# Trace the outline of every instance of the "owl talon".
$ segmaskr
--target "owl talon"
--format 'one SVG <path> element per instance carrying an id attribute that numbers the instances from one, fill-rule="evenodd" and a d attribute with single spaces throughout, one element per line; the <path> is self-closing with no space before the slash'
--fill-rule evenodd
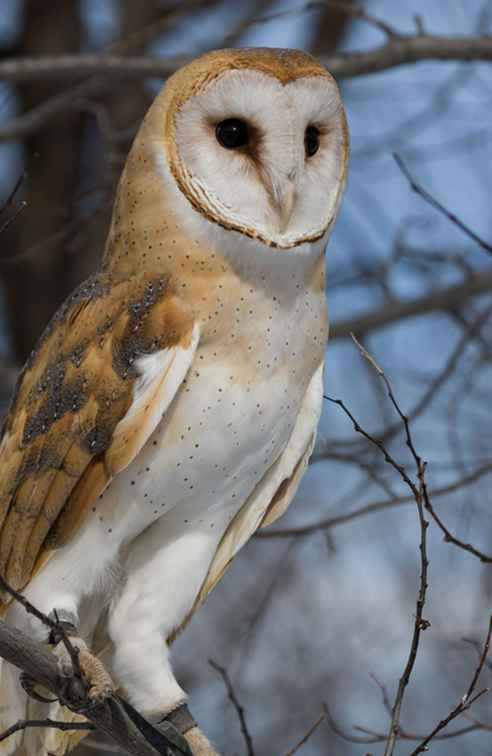
<path id="1" fill-rule="evenodd" d="M 78 663 L 83 676 L 89 686 L 88 697 L 94 705 L 100 704 L 115 692 L 115 686 L 109 674 L 100 660 L 90 652 L 85 642 L 80 637 L 71 637 L 70 642 L 73 647 L 78 650 Z M 69 654 L 64 645 L 60 643 L 57 647 L 55 651 L 58 658 L 58 666 L 60 675 L 64 677 L 70 676 L 74 674 L 73 664 Z"/>

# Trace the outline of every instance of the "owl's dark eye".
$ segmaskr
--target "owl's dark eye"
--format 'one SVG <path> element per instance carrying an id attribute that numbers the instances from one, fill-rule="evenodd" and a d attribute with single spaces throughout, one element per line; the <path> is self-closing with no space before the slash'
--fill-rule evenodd
<path id="1" fill-rule="evenodd" d="M 244 147 L 248 144 L 249 138 L 249 132 L 248 125 L 242 120 L 234 118 L 230 118 L 218 123 L 215 131 L 217 140 L 225 149 L 236 149 Z"/>
<path id="2" fill-rule="evenodd" d="M 309 125 L 306 129 L 305 134 L 305 151 L 307 157 L 311 157 L 318 151 L 320 143 L 320 133 L 317 127 L 313 125 Z"/>

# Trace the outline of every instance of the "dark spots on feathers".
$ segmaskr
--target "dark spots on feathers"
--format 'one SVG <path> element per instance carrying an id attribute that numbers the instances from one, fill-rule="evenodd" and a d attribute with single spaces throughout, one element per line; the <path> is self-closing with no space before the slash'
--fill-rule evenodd
<path id="1" fill-rule="evenodd" d="M 135 376 L 137 372 L 135 363 L 138 358 L 161 348 L 160 339 L 156 339 L 156 333 L 149 322 L 153 308 L 169 293 L 169 282 L 165 277 L 147 282 L 143 292 L 138 297 L 131 300 L 128 306 L 129 320 L 122 338 L 113 343 L 113 367 L 120 377 Z M 168 340 L 173 335 L 166 332 L 165 336 Z"/>
<path id="2" fill-rule="evenodd" d="M 36 392 L 47 395 L 37 412 L 26 421 L 22 441 L 23 447 L 35 440 L 39 435 L 47 433 L 56 422 L 62 418 L 69 412 L 76 413 L 83 407 L 87 400 L 82 387 L 82 381 L 78 378 L 67 384 L 63 383 L 65 372 L 64 364 L 60 362 L 47 370 L 36 388 Z"/>
<path id="3" fill-rule="evenodd" d="M 111 442 L 111 433 L 109 428 L 101 425 L 94 427 L 82 437 L 82 446 L 93 456 L 103 453 L 109 446 Z"/>

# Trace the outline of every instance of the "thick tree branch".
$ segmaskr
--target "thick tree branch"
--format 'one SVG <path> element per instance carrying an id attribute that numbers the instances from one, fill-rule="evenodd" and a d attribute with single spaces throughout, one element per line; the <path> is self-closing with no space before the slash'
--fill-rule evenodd
<path id="1" fill-rule="evenodd" d="M 410 36 L 393 33 L 384 44 L 364 52 L 336 54 L 323 60 L 327 68 L 338 78 L 352 77 L 374 73 L 402 65 L 428 60 L 471 61 L 492 61 L 492 36 L 477 37 L 425 35 Z M 147 56 L 129 57 L 120 55 L 87 53 L 77 54 L 8 59 L 0 62 L 0 79 L 13 83 L 51 79 L 61 80 L 95 74 L 103 74 L 107 76 L 143 78 L 151 76 L 166 77 L 189 60 L 189 56 L 177 56 L 166 58 Z"/>
<path id="2" fill-rule="evenodd" d="M 403 65 L 430 60 L 479 61 L 492 61 L 492 37 L 449 37 L 434 35 L 417 35 L 413 36 L 399 35 L 393 35 L 382 45 L 365 52 L 340 54 L 324 60 L 326 66 L 337 78 L 346 78 L 372 74 Z"/>

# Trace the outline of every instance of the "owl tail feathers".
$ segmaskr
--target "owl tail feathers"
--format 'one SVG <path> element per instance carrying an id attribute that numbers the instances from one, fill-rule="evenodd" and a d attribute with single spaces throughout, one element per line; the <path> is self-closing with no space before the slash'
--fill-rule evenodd
<path id="1" fill-rule="evenodd" d="M 39 719 L 49 718 L 56 721 L 71 722 L 84 721 L 84 718 L 72 712 L 58 703 L 44 704 L 29 698 L 19 682 L 19 673 L 17 669 L 0 658 L 0 734 L 20 720 Z M 29 728 L 12 735 L 0 743 L 0 756 L 65 756 L 79 743 L 86 733 L 82 731 L 62 731 L 50 728 Z"/>

